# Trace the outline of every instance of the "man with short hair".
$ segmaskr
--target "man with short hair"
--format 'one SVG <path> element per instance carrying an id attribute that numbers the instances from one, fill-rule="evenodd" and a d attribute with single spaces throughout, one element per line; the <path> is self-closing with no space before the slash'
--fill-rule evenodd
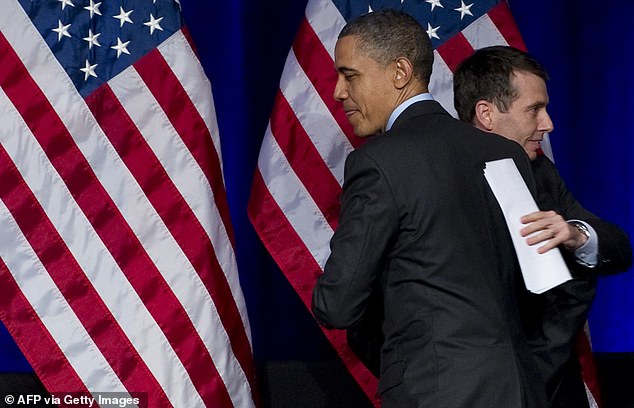
<path id="1" fill-rule="evenodd" d="M 328 328 L 348 328 L 358 323 L 366 311 L 371 294 L 379 286 L 382 302 L 384 342 L 381 351 L 379 391 L 383 407 L 478 408 L 542 408 L 546 405 L 545 387 L 538 374 L 522 328 L 517 299 L 522 283 L 518 264 L 503 214 L 483 175 L 486 162 L 508 158 L 512 159 L 530 188 L 534 190 L 529 161 L 519 145 L 504 138 L 478 130 L 451 117 L 428 92 L 433 56 L 428 34 L 413 17 L 401 12 L 386 10 L 366 14 L 348 23 L 341 32 L 335 48 L 335 66 L 339 75 L 333 96 L 341 103 L 356 134 L 371 139 L 347 156 L 339 222 L 331 242 L 331 254 L 313 292 L 312 309 L 317 320 Z"/>
<path id="2" fill-rule="evenodd" d="M 539 151 L 545 134 L 553 130 L 553 123 L 547 111 L 549 100 L 546 85 L 548 74 L 542 65 L 527 53 L 508 46 L 494 46 L 478 50 L 459 65 L 454 75 L 454 103 L 460 119 L 473 124 L 478 129 L 499 134 L 521 145 L 530 159 L 537 186 L 537 200 L 540 211 L 525 216 L 521 221 L 527 225 L 522 232 L 529 244 L 538 246 L 541 253 L 560 247 L 575 279 L 556 288 L 539 297 L 529 297 L 524 309 L 524 319 L 542 375 L 547 382 L 547 388 L 552 407 L 582 408 L 589 407 L 578 361 L 574 354 L 574 340 L 583 328 L 595 290 L 594 279 L 597 273 L 613 273 L 627 270 L 632 264 L 632 250 L 625 232 L 615 225 L 602 220 L 582 207 L 566 187 L 552 162 Z"/>

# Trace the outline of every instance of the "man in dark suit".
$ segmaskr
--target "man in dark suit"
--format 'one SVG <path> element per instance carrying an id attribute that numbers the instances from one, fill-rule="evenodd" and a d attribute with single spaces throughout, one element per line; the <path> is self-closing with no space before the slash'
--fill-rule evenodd
<path id="1" fill-rule="evenodd" d="M 528 243 L 539 247 L 541 253 L 560 247 L 575 279 L 538 297 L 528 297 L 523 316 L 543 376 L 547 382 L 548 392 L 552 407 L 584 408 L 589 406 L 578 360 L 574 354 L 574 340 L 583 328 L 595 290 L 594 279 L 598 273 L 613 273 L 628 270 L 632 261 L 632 250 L 625 232 L 615 225 L 604 221 L 582 207 L 566 187 L 552 162 L 539 152 L 544 134 L 553 130 L 553 124 L 546 110 L 549 101 L 545 82 L 548 78 L 547 72 L 540 63 L 526 53 L 511 47 L 495 46 L 481 49 L 461 63 L 454 75 L 454 97 L 456 109 L 460 118 L 482 130 L 499 134 L 520 144 L 530 158 L 537 185 L 537 200 L 541 211 L 525 216 L 522 221 L 526 224 L 522 235 L 529 236 Z M 540 310 L 536 316 L 533 310 Z"/>
<path id="2" fill-rule="evenodd" d="M 452 118 L 427 92 L 433 59 L 429 37 L 415 19 L 401 12 L 387 10 L 366 14 L 347 24 L 340 34 L 335 51 L 335 65 L 339 76 L 333 96 L 341 102 L 357 136 L 376 136 L 347 156 L 339 225 L 331 241 L 331 254 L 314 290 L 312 308 L 317 321 L 330 328 L 347 328 L 357 323 L 365 311 L 374 287 L 381 288 L 384 342 L 381 352 L 379 391 L 384 408 L 402 407 L 459 408 L 543 408 L 546 403 L 545 391 L 522 330 L 517 297 L 522 283 L 509 233 L 501 211 L 482 173 L 486 162 L 508 158 L 512 159 L 530 188 L 534 189 L 528 158 L 517 144 Z"/>

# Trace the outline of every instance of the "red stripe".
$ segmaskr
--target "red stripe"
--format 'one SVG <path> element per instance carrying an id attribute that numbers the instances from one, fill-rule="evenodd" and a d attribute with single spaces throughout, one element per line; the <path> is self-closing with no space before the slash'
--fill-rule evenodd
<path id="1" fill-rule="evenodd" d="M 1 258 L 0 259 L 0 279 L 2 283 L 0 287 L 0 318 L 49 392 L 64 392 L 75 391 L 83 394 L 89 392 L 77 374 L 28 301 L 24 296 L 19 286 Z"/>
<path id="2" fill-rule="evenodd" d="M 219 158 L 208 128 L 196 107 L 163 57 L 157 49 L 154 49 L 134 64 L 135 68 L 139 73 L 187 147 L 207 178 L 213 192 L 215 202 L 232 245 L 235 249 L 235 242 L 223 178 L 222 170 Z"/>
<path id="3" fill-rule="evenodd" d="M 3 146 L 0 144 L 0 196 L 31 246 L 68 303 L 126 388 L 131 391 L 143 390 L 148 392 L 152 402 L 169 404 L 164 393 L 110 312 L 57 232 L 33 194 L 20 175 Z M 76 391 L 66 388 L 51 391 Z M 126 364 L 121 364 L 125 355 Z"/>
<path id="4" fill-rule="evenodd" d="M 249 343 L 238 311 L 223 272 L 214 255 L 212 243 L 192 211 L 131 119 L 110 88 L 105 84 L 86 100 L 96 119 L 160 216 L 190 261 L 199 272 L 212 296 L 218 312 L 227 331 L 238 359 L 246 369 L 251 369 L 251 357 Z M 213 382 L 223 383 L 211 358 L 201 342 L 196 343 L 196 352 L 185 365 L 190 370 L 196 371 L 192 364 L 197 361 L 200 365 L 200 386 L 202 390 L 207 378 L 213 378 Z M 195 327 L 186 316 L 180 316 L 185 323 L 182 329 L 186 332 L 195 333 Z M 214 393 L 207 391 L 208 398 L 214 397 Z M 244 342 L 234 344 L 241 337 Z M 208 373 L 204 374 L 204 368 L 208 367 Z M 239 348 L 245 343 L 247 348 Z"/>
<path id="5" fill-rule="evenodd" d="M 223 384 L 208 382 L 209 366 L 201 363 L 200 354 L 205 349 L 200 339 L 191 328 L 191 323 L 167 284 L 118 210 L 116 206 L 98 181 L 89 164 L 82 155 L 60 120 L 44 96 L 30 78 L 11 78 L 11 87 L 4 88 L 7 94 L 24 118 L 46 153 L 51 162 L 65 182 L 69 190 L 124 273 L 146 306 L 165 334 L 168 340 L 183 363 L 188 367 L 188 362 L 193 361 L 193 370 L 189 372 L 193 382 L 202 395 L 216 394 L 216 401 L 230 401 Z M 1 66 L 17 66 L 21 63 L 15 54 L 11 53 L 13 59 Z M 122 353 L 120 365 L 131 367 Z M 160 386 L 155 392 L 161 395 Z M 190 331 L 182 330 L 189 326 Z M 130 391 L 138 391 L 134 387 Z M 21 67 L 26 75 L 26 70 Z"/>
<path id="6" fill-rule="evenodd" d="M 249 218 L 264 244 L 307 308 L 311 309 L 312 290 L 315 285 L 317 277 L 323 272 L 312 256 L 269 192 L 259 171 L 255 171 L 248 211 Z M 378 382 L 374 376 L 348 347 L 344 331 L 336 330 L 329 330 L 319 325 L 322 331 L 333 346 L 352 375 L 368 398 L 378 408 L 380 404 L 376 394 Z"/>
<path id="7" fill-rule="evenodd" d="M 181 31 L 183 35 L 187 41 L 190 47 L 198 59 L 200 60 L 200 58 L 198 50 L 195 43 L 194 42 L 189 29 L 187 26 L 181 26 Z"/>
<path id="8" fill-rule="evenodd" d="M 528 50 L 527 49 L 519 30 L 506 1 L 502 1 L 487 13 L 494 24 L 498 29 L 509 45 L 524 51 Z"/>
<path id="9" fill-rule="evenodd" d="M 134 66 L 166 114 L 186 146 L 205 174 L 212 189 L 215 202 L 232 245 L 235 248 L 226 193 L 224 186 L 220 161 L 208 128 L 199 113 L 196 107 L 159 51 L 155 49 L 136 62 Z M 255 376 L 250 343 L 238 309 L 223 271 L 216 258 L 212 243 L 192 212 L 191 216 L 190 231 L 184 231 L 182 226 L 172 223 L 170 229 L 199 274 L 207 289 L 213 298 L 223 325 L 228 334 L 233 352 L 247 377 L 252 390 L 255 390 Z"/>
<path id="10" fill-rule="evenodd" d="M 458 65 L 475 51 L 471 45 L 461 32 L 459 32 L 441 45 L 437 49 L 438 52 L 453 73 L 456 70 Z"/>
<path id="11" fill-rule="evenodd" d="M 278 92 L 274 104 L 271 120 L 271 132 L 287 158 L 291 166 L 332 228 L 335 229 L 337 225 L 340 205 L 338 198 L 341 191 L 341 186 L 325 163 L 323 159 L 302 126 L 282 93 Z"/>
<path id="12" fill-rule="evenodd" d="M 602 407 L 601 395 L 596 366 L 594 361 L 591 347 L 589 339 L 585 331 L 582 330 L 578 335 L 576 340 L 575 349 L 577 355 L 581 366 L 583 380 L 592 394 L 599 407 Z"/>
<path id="13" fill-rule="evenodd" d="M 337 75 L 332 58 L 325 48 L 305 17 L 304 17 L 293 45 L 293 51 L 300 65 L 321 97 L 323 101 L 349 140 L 353 147 L 358 147 L 363 143 L 363 139 L 355 135 L 351 126 L 346 116 L 341 103 L 335 100 L 333 96 L 337 79 Z"/>
<path id="14" fill-rule="evenodd" d="M 207 176 L 213 192 L 215 202 L 228 235 L 233 245 L 233 236 L 228 206 L 219 159 L 208 129 L 196 107 L 163 57 L 157 50 L 153 50 L 134 65 L 143 80 L 159 103 L 190 152 Z M 250 343 L 240 314 L 221 266 L 218 261 L 211 241 L 191 210 L 182 200 L 182 212 L 187 211 L 189 222 L 184 224 L 168 223 L 170 229 L 199 274 L 206 287 L 213 298 L 222 322 L 229 336 L 233 351 L 248 379 L 253 391 L 255 377 Z M 167 202 L 170 196 L 177 193 L 175 185 L 174 192 L 170 191 L 164 197 Z M 185 231 L 185 225 L 189 226 L 189 231 Z M 166 182 L 169 177 L 165 174 Z M 156 200 L 155 205 L 161 200 Z"/>

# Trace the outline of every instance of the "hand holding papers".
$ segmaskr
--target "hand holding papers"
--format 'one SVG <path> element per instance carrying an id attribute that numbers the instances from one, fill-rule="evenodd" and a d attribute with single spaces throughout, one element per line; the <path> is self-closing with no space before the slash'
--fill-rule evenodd
<path id="1" fill-rule="evenodd" d="M 484 171 L 484 175 L 500 206 L 504 215 L 517 255 L 527 289 L 534 293 L 542 293 L 571 279 L 570 274 L 559 251 L 551 250 L 543 254 L 539 254 L 536 247 L 532 247 L 527 244 L 525 238 L 520 235 L 520 231 L 524 225 L 519 221 L 522 216 L 538 210 L 537 206 L 512 159 L 504 159 L 496 161 L 487 162 Z"/>

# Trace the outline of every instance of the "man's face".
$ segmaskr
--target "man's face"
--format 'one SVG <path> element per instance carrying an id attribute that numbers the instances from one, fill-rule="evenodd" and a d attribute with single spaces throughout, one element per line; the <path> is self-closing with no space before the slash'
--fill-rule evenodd
<path id="1" fill-rule="evenodd" d="M 394 71 L 391 64 L 387 67 L 383 67 L 373 59 L 367 56 L 359 49 L 357 36 L 346 36 L 337 41 L 335 52 L 335 66 L 338 73 L 338 77 L 333 97 L 342 103 L 348 119 L 353 128 L 356 135 L 361 137 L 370 136 L 384 131 L 390 114 L 396 106 L 395 102 L 393 81 Z"/>
<path id="2" fill-rule="evenodd" d="M 534 74 L 522 71 L 516 71 L 512 83 L 518 94 L 517 99 L 512 103 L 507 112 L 500 112 L 494 105 L 492 119 L 492 132 L 499 134 L 520 144 L 524 149 L 531 160 L 535 159 L 544 134 L 553 130 L 553 124 L 547 112 L 546 108 L 549 100 L 545 83 L 543 79 Z"/>

